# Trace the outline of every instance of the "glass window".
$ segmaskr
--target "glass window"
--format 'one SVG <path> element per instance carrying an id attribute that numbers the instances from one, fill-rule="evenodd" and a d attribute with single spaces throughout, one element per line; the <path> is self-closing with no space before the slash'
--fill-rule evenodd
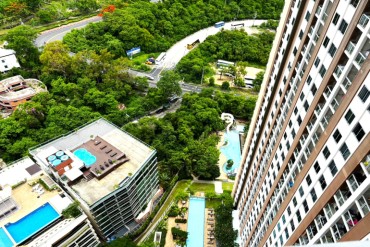
<path id="1" fill-rule="evenodd" d="M 332 43 L 329 49 L 329 54 L 332 56 L 330 57 L 334 57 L 334 55 L 337 50 L 336 46 L 333 44 Z"/>
<path id="2" fill-rule="evenodd" d="M 331 172 L 332 176 L 336 176 L 335 175 L 338 171 L 338 170 L 334 161 L 333 159 L 329 164 L 329 168 Z"/>
<path id="3" fill-rule="evenodd" d="M 302 39 L 303 35 L 304 34 L 302 30 L 301 30 L 299 34 L 299 38 Z"/>
<path id="4" fill-rule="evenodd" d="M 340 149 L 340 151 L 345 161 L 351 154 L 350 149 L 349 151 L 347 144 L 346 146 L 346 142 L 345 144 L 344 142 Z"/>
<path id="5" fill-rule="evenodd" d="M 297 50 L 296 46 L 293 51 L 293 54 L 296 55 L 297 51 Z"/>
<path id="6" fill-rule="evenodd" d="M 349 109 L 345 116 L 345 118 L 348 124 L 351 124 L 355 117 L 354 113 Z"/>
<path id="7" fill-rule="evenodd" d="M 308 186 L 311 185 L 312 181 L 309 174 L 308 174 L 306 178 L 306 183 L 307 181 Z"/>
<path id="8" fill-rule="evenodd" d="M 312 82 L 312 77 L 309 75 L 306 82 L 308 86 L 309 84 L 310 86 L 311 80 Z"/>
<path id="9" fill-rule="evenodd" d="M 340 30 L 342 34 L 344 34 L 348 26 L 347 22 L 344 20 L 342 20 L 340 26 L 339 25 L 339 30 Z"/>
<path id="10" fill-rule="evenodd" d="M 293 205 L 296 206 L 297 206 L 297 201 L 295 197 L 293 197 Z"/>
<path id="11" fill-rule="evenodd" d="M 294 222 L 292 219 L 290 223 L 292 232 L 294 232 L 295 228 Z"/>
<path id="12" fill-rule="evenodd" d="M 296 214 L 298 222 L 301 222 L 301 215 L 299 209 Z"/>
<path id="13" fill-rule="evenodd" d="M 323 175 L 321 176 L 320 176 L 319 180 L 322 190 L 324 190 L 326 188 L 327 184 L 325 179 Z"/>
<path id="14" fill-rule="evenodd" d="M 309 105 L 307 101 L 307 99 L 304 104 L 304 108 L 307 113 L 309 106 Z"/>
<path id="15" fill-rule="evenodd" d="M 310 12 L 306 12 L 305 20 L 306 19 L 308 21 L 310 17 Z"/>
<path id="16" fill-rule="evenodd" d="M 324 76 L 326 72 L 326 69 L 324 65 L 323 64 L 320 68 L 319 73 L 321 76 L 321 77 L 325 77 Z"/>
<path id="17" fill-rule="evenodd" d="M 314 203 L 317 199 L 317 196 L 315 190 L 315 188 L 313 188 L 310 193 L 313 201 Z"/>
<path id="18" fill-rule="evenodd" d="M 365 133 L 360 123 L 357 123 L 353 130 L 354 135 L 355 135 L 357 140 L 359 141 L 364 137 Z"/>
<path id="19" fill-rule="evenodd" d="M 311 88 L 311 91 L 314 96 L 317 91 L 317 88 L 315 84 L 313 84 Z"/>
<path id="20" fill-rule="evenodd" d="M 307 213 L 309 210 L 309 208 L 306 200 L 304 200 L 303 203 L 303 205 L 305 213 Z"/>
<path id="21" fill-rule="evenodd" d="M 342 136 L 339 130 L 338 129 L 334 132 L 333 137 L 337 144 L 339 142 L 342 137 Z"/>
<path id="22" fill-rule="evenodd" d="M 338 15 L 340 14 L 336 13 L 333 19 L 333 24 L 336 25 L 338 21 L 340 16 Z"/>
<path id="23" fill-rule="evenodd" d="M 365 85 L 364 85 L 360 91 L 358 95 L 362 101 L 363 102 L 365 103 L 368 98 L 370 94 L 370 92 Z"/>
<path id="24" fill-rule="evenodd" d="M 324 45 L 325 49 L 330 41 L 330 39 L 326 36 L 323 43 L 323 47 Z"/>
<path id="25" fill-rule="evenodd" d="M 320 170 L 321 169 L 319 163 L 317 162 L 315 162 L 314 167 L 315 172 L 318 173 Z"/>
<path id="26" fill-rule="evenodd" d="M 314 64 L 316 68 L 317 68 L 320 63 L 320 58 L 317 57 L 315 60 Z"/>
<path id="27" fill-rule="evenodd" d="M 302 187 L 303 186 L 300 186 L 299 191 L 300 196 L 303 197 L 304 193 L 304 191 Z"/>
<path id="28" fill-rule="evenodd" d="M 289 205 L 287 208 L 288 215 L 290 216 L 291 214 L 291 210 Z"/>
<path id="29" fill-rule="evenodd" d="M 300 96 L 300 100 L 302 101 L 303 100 L 305 95 L 304 95 L 303 91 Z"/>
<path id="30" fill-rule="evenodd" d="M 323 154 L 326 159 L 330 156 L 330 152 L 327 146 L 323 149 Z"/>
<path id="31" fill-rule="evenodd" d="M 299 116 L 297 120 L 298 124 L 301 125 L 302 121 L 301 116 Z"/>

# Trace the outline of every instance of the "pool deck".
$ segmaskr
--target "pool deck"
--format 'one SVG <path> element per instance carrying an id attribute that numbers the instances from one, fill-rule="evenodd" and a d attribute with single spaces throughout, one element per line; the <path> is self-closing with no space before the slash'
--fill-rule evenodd
<path id="1" fill-rule="evenodd" d="M 216 242 L 214 237 L 215 237 L 214 233 L 215 223 L 215 218 L 214 213 L 212 217 L 211 214 L 211 212 L 215 212 L 213 211 L 215 210 L 206 208 L 205 210 L 205 214 L 204 233 L 204 246 L 207 247 L 216 247 Z M 209 219 L 214 219 L 212 220 L 207 220 Z M 210 224 L 214 224 L 213 226 Z"/>
<path id="2" fill-rule="evenodd" d="M 0 227 L 8 223 L 17 221 L 32 211 L 46 203 L 50 201 L 50 199 L 59 194 L 56 190 L 52 191 L 46 191 L 37 199 L 38 193 L 32 191 L 32 187 L 26 183 L 12 190 L 12 196 L 13 200 L 17 203 L 18 207 L 17 211 L 6 217 L 0 221 Z"/>
<path id="3" fill-rule="evenodd" d="M 217 164 L 219 166 L 220 170 L 220 176 L 217 178 L 223 180 L 228 180 L 227 174 L 224 171 L 223 167 L 224 165 L 227 161 L 227 157 L 221 152 L 220 153 L 219 160 Z M 220 150 L 224 143 L 224 136 L 226 132 L 224 130 L 220 136 L 220 140 L 218 144 L 217 145 L 217 149 Z"/>
<path id="4" fill-rule="evenodd" d="M 180 230 L 187 231 L 187 223 L 175 223 L 175 221 L 176 217 L 169 217 L 167 223 L 167 233 L 165 237 L 166 237 L 166 242 L 165 246 L 168 247 L 175 247 L 176 245 L 176 244 L 173 239 L 171 231 L 171 228 L 174 227 L 178 226 Z M 182 204 L 180 200 L 178 203 L 178 208 L 185 207 L 189 208 L 189 201 L 187 200 L 185 204 Z M 188 212 L 190 211 L 186 211 L 184 219 L 188 219 Z"/>

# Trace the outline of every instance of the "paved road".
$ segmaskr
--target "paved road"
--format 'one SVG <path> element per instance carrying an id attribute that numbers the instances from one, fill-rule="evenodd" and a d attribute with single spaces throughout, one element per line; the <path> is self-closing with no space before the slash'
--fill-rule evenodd
<path id="1" fill-rule="evenodd" d="M 37 47 L 41 47 L 46 43 L 53 41 L 60 40 L 62 40 L 65 35 L 73 29 L 78 29 L 86 26 L 87 24 L 100 21 L 103 19 L 100 17 L 96 16 L 81 21 L 62 26 L 49 30 L 42 32 L 37 38 L 35 42 L 35 43 Z"/>

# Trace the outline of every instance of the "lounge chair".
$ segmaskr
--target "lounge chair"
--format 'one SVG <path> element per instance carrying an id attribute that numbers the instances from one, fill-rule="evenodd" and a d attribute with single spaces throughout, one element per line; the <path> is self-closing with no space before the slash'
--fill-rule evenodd
<path id="1" fill-rule="evenodd" d="M 114 153 L 109 156 L 112 157 L 113 157 L 117 155 L 117 153 Z"/>
<path id="2" fill-rule="evenodd" d="M 96 146 L 100 144 L 102 142 L 100 141 L 95 141 L 94 145 Z"/>
<path id="3" fill-rule="evenodd" d="M 113 161 L 110 159 L 108 159 L 109 164 L 113 164 Z"/>
<path id="4" fill-rule="evenodd" d="M 104 165 L 107 167 L 109 167 L 109 165 L 105 160 Z"/>
<path id="5" fill-rule="evenodd" d="M 104 166 L 100 165 L 100 169 L 103 170 L 104 170 Z"/>
<path id="6" fill-rule="evenodd" d="M 108 154 L 113 151 L 112 150 L 112 149 L 109 150 L 104 153 Z"/>
<path id="7" fill-rule="evenodd" d="M 108 146 L 106 145 L 103 146 L 99 149 L 102 150 L 106 148 Z"/>

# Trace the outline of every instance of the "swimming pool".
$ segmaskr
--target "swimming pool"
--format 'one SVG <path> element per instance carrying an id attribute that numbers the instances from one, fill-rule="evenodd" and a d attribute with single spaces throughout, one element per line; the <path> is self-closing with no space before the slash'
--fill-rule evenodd
<path id="1" fill-rule="evenodd" d="M 223 169 L 226 173 L 231 172 L 236 172 L 240 165 L 241 157 L 240 140 L 239 133 L 242 132 L 244 127 L 240 125 L 238 125 L 236 129 L 237 130 L 231 130 L 224 135 L 224 139 L 225 143 L 227 140 L 227 145 L 220 148 L 220 151 L 226 156 L 227 160 L 232 159 L 234 163 L 232 167 L 230 169 L 226 169 L 226 163 L 223 167 Z"/>
<path id="2" fill-rule="evenodd" d="M 79 159 L 83 161 L 86 166 L 89 167 L 95 163 L 96 161 L 96 157 L 84 148 L 79 148 L 81 149 L 78 149 L 73 152 Z"/>
<path id="3" fill-rule="evenodd" d="M 11 247 L 13 246 L 13 242 L 11 240 L 5 232 L 3 228 L 0 228 L 0 247 Z"/>
<path id="4" fill-rule="evenodd" d="M 7 223 L 4 227 L 18 245 L 42 229 L 47 225 L 51 223 L 60 217 L 59 213 L 48 203 L 46 203 L 19 220 L 13 223 Z"/>
<path id="5" fill-rule="evenodd" d="M 204 245 L 204 233 L 205 211 L 205 200 L 206 199 L 202 198 L 191 197 L 190 199 L 189 208 L 188 225 L 187 229 L 188 233 L 188 238 L 186 242 L 186 246 L 189 247 L 203 247 Z"/>

